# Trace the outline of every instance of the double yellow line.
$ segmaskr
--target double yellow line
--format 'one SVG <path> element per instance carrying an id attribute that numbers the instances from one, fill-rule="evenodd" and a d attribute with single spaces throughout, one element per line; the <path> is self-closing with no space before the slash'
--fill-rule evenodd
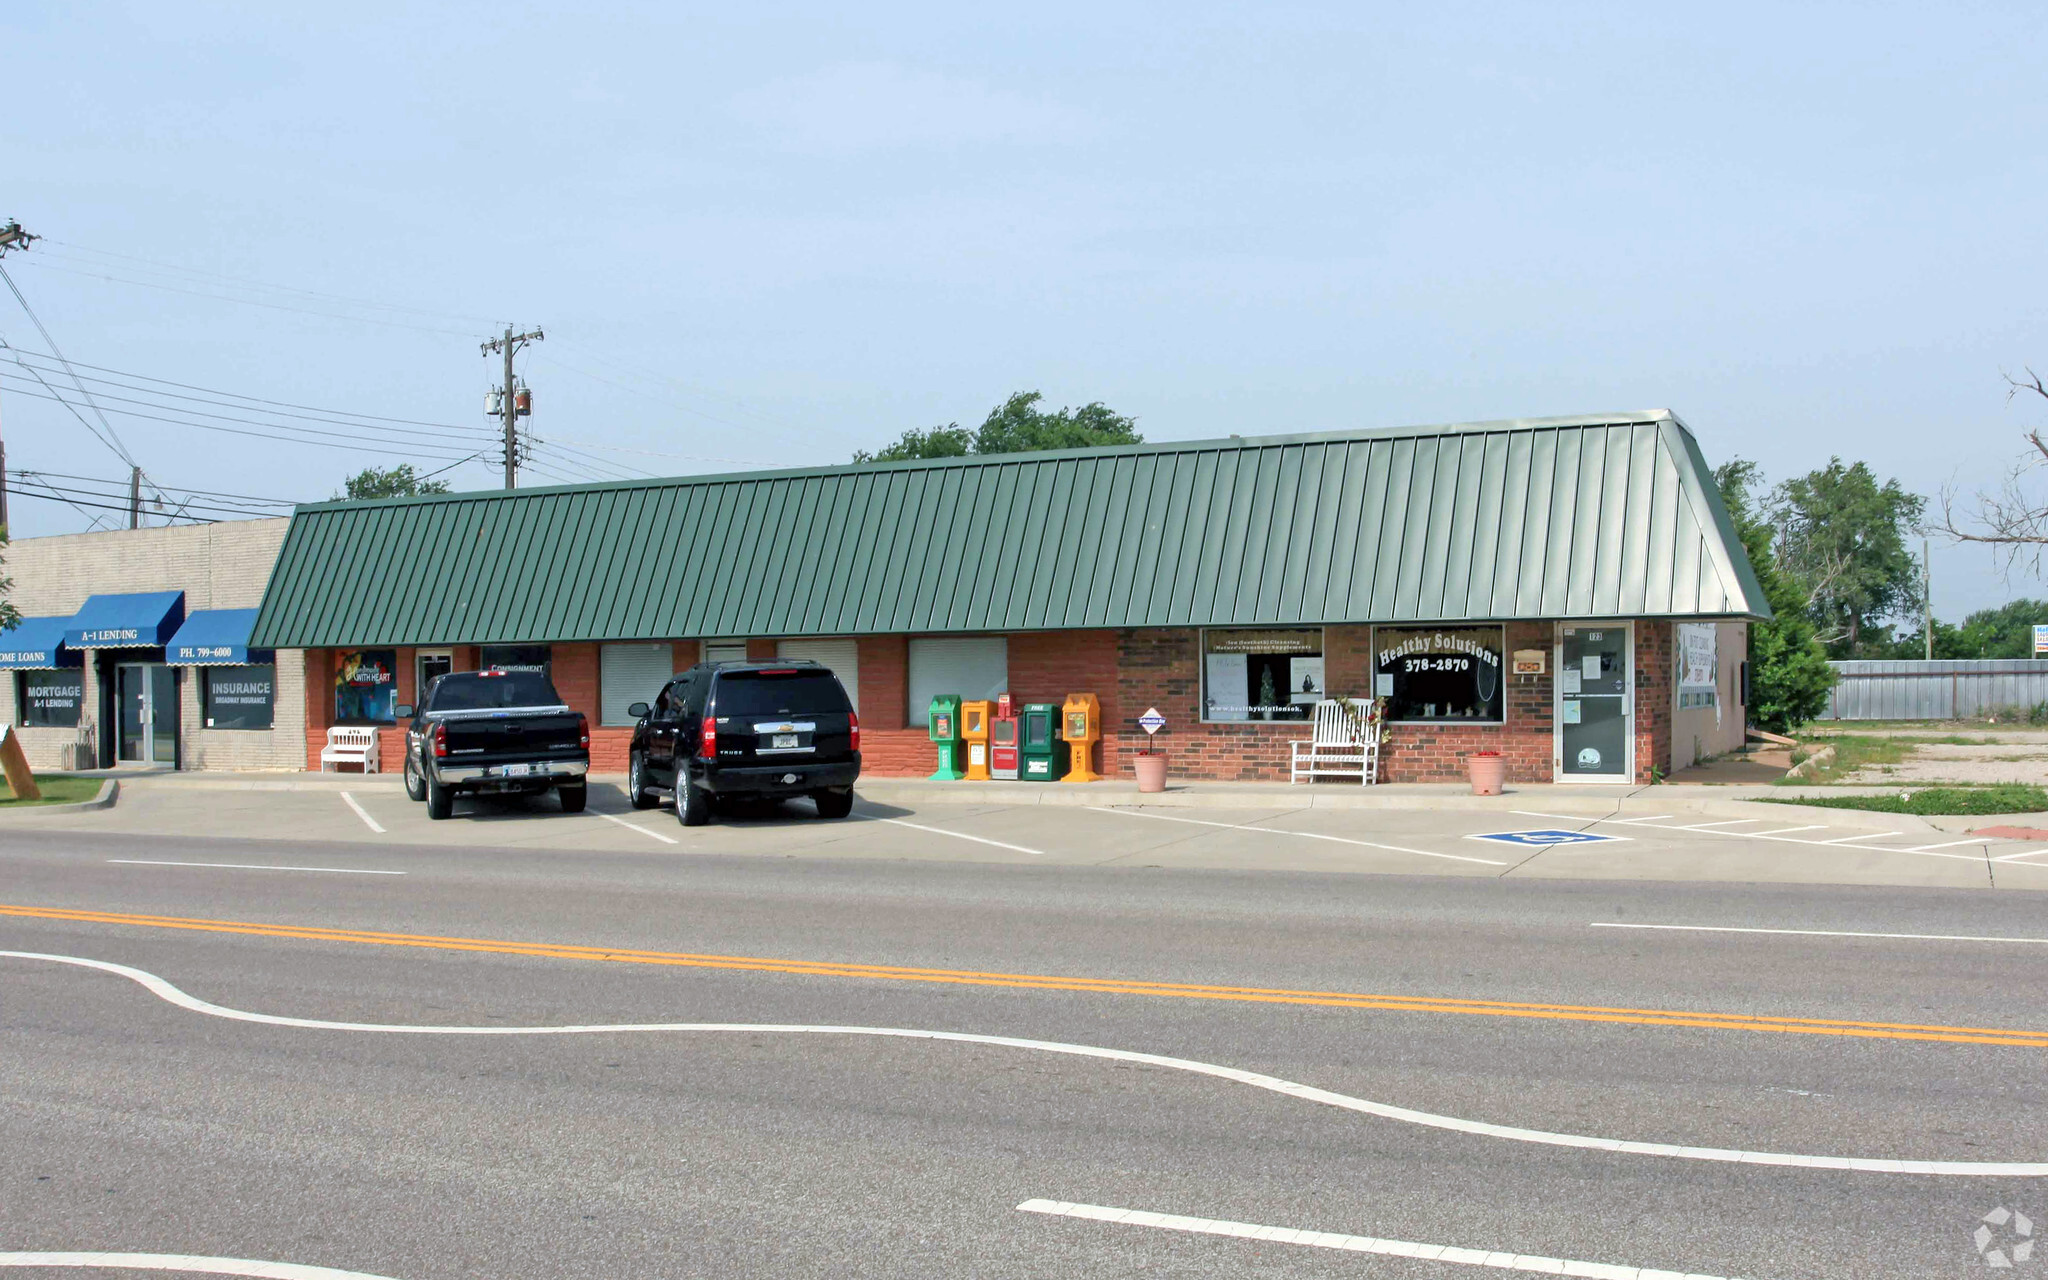
<path id="1" fill-rule="evenodd" d="M 927 968 L 469 938 L 0 904 L 0 916 L 303 940 L 588 961 L 792 974 L 816 977 L 960 985 L 1117 995 L 1653 1026 L 2048 1048 L 2048 1032 L 1989 1028 L 1815 1019 L 1758 1015 L 1267 988 Z"/>

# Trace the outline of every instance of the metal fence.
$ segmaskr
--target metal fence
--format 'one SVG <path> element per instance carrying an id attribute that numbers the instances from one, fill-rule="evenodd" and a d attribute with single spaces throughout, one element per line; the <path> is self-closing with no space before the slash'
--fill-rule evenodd
<path id="1" fill-rule="evenodd" d="M 1977 718 L 2025 711 L 2048 701 L 2048 660 L 1856 660 L 1831 662 L 1838 678 L 1823 718 L 1847 720 L 1929 720 Z"/>

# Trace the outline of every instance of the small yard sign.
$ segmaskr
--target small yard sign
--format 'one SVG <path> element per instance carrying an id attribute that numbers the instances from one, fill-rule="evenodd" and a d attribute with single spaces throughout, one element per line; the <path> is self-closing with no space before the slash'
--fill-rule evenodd
<path id="1" fill-rule="evenodd" d="M 1138 724 L 1150 735 L 1156 734 L 1166 723 L 1165 718 L 1156 707 L 1151 707 L 1138 718 Z"/>
<path id="2" fill-rule="evenodd" d="M 2037 657 L 2048 653 L 2048 624 L 2036 624 L 2033 628 L 2033 652 Z"/>

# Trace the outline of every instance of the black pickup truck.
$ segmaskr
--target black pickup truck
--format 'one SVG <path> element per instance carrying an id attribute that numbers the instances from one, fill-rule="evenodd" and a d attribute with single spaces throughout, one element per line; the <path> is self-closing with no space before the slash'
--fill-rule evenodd
<path id="1" fill-rule="evenodd" d="M 555 789 L 565 812 L 582 812 L 587 800 L 589 732 L 586 718 L 565 705 L 547 676 L 541 672 L 488 670 L 440 675 L 429 685 L 422 706 L 400 705 L 397 714 L 410 719 L 402 774 L 409 798 L 426 801 L 430 819 L 449 818 L 457 793 L 531 794 Z"/>

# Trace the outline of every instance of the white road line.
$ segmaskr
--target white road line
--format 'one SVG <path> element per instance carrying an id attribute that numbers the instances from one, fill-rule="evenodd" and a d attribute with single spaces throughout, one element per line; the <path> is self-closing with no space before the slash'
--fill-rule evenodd
<path id="1" fill-rule="evenodd" d="M 611 814 L 592 811 L 595 816 L 670 845 L 674 845 L 680 843 L 676 839 L 630 822 Z"/>
<path id="2" fill-rule="evenodd" d="M 1921 853 L 1967 845 L 1987 845 L 1991 842 L 1985 838 L 1975 838 L 1917 847 L 1904 851 L 1908 852 Z"/>
<path id="3" fill-rule="evenodd" d="M 2037 865 L 2039 864 L 2025 863 L 2021 860 L 2032 858 L 2043 854 L 2048 854 L 2048 849 L 2041 849 L 2006 855 L 1992 859 L 1996 863 L 2019 863 L 2023 865 Z"/>
<path id="4" fill-rule="evenodd" d="M 1713 822 L 1687 825 L 1675 828 L 1681 830 L 1707 830 L 1724 826 L 1755 824 L 1762 821 L 1761 819 L 1740 819 L 1738 820 L 1718 820 Z"/>
<path id="5" fill-rule="evenodd" d="M 343 791 L 341 797 L 372 831 L 381 834 L 387 830 L 375 820 L 356 800 L 349 792 Z"/>
<path id="6" fill-rule="evenodd" d="M 1795 826 L 1775 829 L 1766 832 L 1744 833 L 1756 837 L 1771 837 L 1795 832 L 1827 829 L 1824 824 Z"/>
<path id="7" fill-rule="evenodd" d="M 388 1280 L 392 1278 L 360 1272 L 307 1265 L 232 1258 L 142 1253 L 88 1252 L 0 1252 L 0 1267 L 41 1267 L 108 1268 L 167 1271 L 264 1278 L 271 1280 Z"/>
<path id="8" fill-rule="evenodd" d="M 1496 866 L 1508 866 L 1512 864 L 1495 860 L 1436 852 L 1317 833 L 1179 817 L 1168 815 L 1104 807 L 1088 806 L 1092 811 L 1244 831 L 1283 835 L 1341 843 L 1382 850 L 1406 853 L 1427 857 Z"/>
<path id="9" fill-rule="evenodd" d="M 260 1014 L 217 1005 L 194 997 L 157 975 L 125 965 L 82 957 L 0 950 L 0 958 L 35 960 L 96 970 L 130 979 L 166 1002 L 189 1011 L 228 1020 L 288 1028 L 391 1034 L 492 1036 L 671 1033 L 811 1034 L 889 1038 L 983 1045 L 1144 1065 L 1224 1080 L 1310 1102 L 1394 1121 L 1492 1139 L 1604 1152 L 1735 1164 L 1780 1166 L 1837 1171 L 1941 1176 L 2038 1178 L 2048 1176 L 2048 1163 L 1931 1161 L 1825 1156 L 1682 1146 L 1532 1130 L 1412 1110 L 1223 1065 L 1130 1050 L 974 1033 L 850 1025 L 727 1023 L 676 1023 L 526 1026 L 469 1026 L 351 1023 Z"/>
<path id="10" fill-rule="evenodd" d="M 1726 1280 L 1700 1273 L 1659 1270 L 1516 1253 L 1368 1237 L 1033 1198 L 1016 1206 L 1022 1212 L 1159 1229 L 1231 1237 L 1524 1272 L 1611 1280 Z"/>
<path id="11" fill-rule="evenodd" d="M 1776 928 L 1608 922 L 1590 922 L 1588 927 L 1597 928 L 1704 932 L 1902 940 L 1927 940 L 2048 945 L 2048 938 L 2031 938 L 2000 936 L 1949 935 L 1791 929 Z"/>
<path id="12" fill-rule="evenodd" d="M 397 876 L 407 875 L 404 871 L 254 864 L 224 864 L 220 863 L 130 859 L 107 859 L 109 864 L 162 866 L 292 872 L 310 872 L 340 874 L 363 874 Z"/>
<path id="13" fill-rule="evenodd" d="M 1829 845 L 1842 845 L 1863 840 L 1879 838 L 1897 833 L 1886 831 L 1853 835 L 1822 841 L 1808 842 Z M 1901 852 L 1912 852 L 1913 850 L 1900 849 L 1892 851 Z"/>
<path id="14" fill-rule="evenodd" d="M 891 818 L 881 818 L 876 820 L 930 833 L 937 834 L 1036 856 L 1043 856 L 1043 851 L 992 839 Z"/>

